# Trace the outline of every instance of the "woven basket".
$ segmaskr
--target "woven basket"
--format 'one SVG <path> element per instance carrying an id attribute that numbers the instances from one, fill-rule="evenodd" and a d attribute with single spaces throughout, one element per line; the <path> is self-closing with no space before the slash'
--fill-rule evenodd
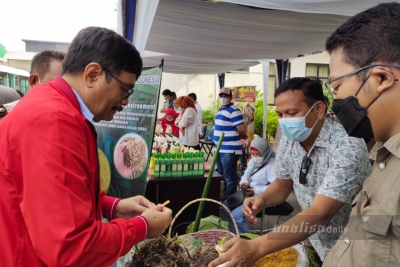
<path id="1" fill-rule="evenodd" d="M 202 246 L 215 246 L 220 242 L 223 237 L 226 237 L 226 241 L 236 236 L 239 237 L 239 231 L 237 225 L 233 216 L 230 210 L 226 206 L 219 202 L 212 199 L 204 198 L 199 198 L 188 203 L 177 213 L 173 219 L 169 228 L 169 234 L 171 237 L 172 231 L 172 227 L 176 220 L 188 206 L 198 202 L 205 201 L 211 202 L 219 205 L 227 211 L 231 218 L 237 235 L 231 232 L 223 230 L 208 230 L 191 233 L 179 236 L 178 239 L 183 239 L 183 243 L 190 253 L 192 253 L 194 249 L 192 244 L 199 238 L 202 238 Z"/>

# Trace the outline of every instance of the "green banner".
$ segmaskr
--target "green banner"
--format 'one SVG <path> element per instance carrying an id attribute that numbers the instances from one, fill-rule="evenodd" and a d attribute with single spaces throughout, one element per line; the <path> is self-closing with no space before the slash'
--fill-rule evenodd
<path id="1" fill-rule="evenodd" d="M 121 198 L 125 198 L 137 195 L 144 195 L 146 186 L 149 160 L 151 154 L 158 104 L 161 83 L 162 67 L 143 68 L 142 74 L 136 82 L 134 92 L 129 98 L 129 103 L 122 112 L 116 113 L 112 121 L 102 121 L 94 124 L 98 133 L 97 142 L 100 166 L 100 181 L 101 187 L 108 195 Z"/>

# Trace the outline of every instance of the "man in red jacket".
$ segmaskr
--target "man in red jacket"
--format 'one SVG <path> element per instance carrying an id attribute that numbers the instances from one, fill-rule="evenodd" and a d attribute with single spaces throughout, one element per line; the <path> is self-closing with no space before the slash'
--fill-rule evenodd
<path id="1" fill-rule="evenodd" d="M 118 257 L 127 253 L 133 245 L 147 238 L 159 237 L 170 223 L 172 211 L 160 205 L 156 206 L 141 196 L 121 200 L 111 197 L 100 191 L 96 139 L 96 132 L 90 121 L 111 120 L 116 112 L 122 110 L 133 90 L 134 84 L 141 73 L 142 61 L 138 52 L 127 40 L 110 30 L 92 27 L 84 29 L 75 37 L 63 62 L 62 77 L 57 77 L 47 84 L 36 85 L 0 123 L 0 216 L 2 223 L 0 230 L 0 266 L 110 266 Z M 110 219 L 109 223 L 102 223 L 102 217 Z"/>

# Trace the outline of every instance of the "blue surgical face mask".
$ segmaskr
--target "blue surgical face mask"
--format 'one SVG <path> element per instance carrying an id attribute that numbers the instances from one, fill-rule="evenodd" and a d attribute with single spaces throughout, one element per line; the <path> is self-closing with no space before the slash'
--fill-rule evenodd
<path id="1" fill-rule="evenodd" d="M 308 128 L 305 123 L 305 119 L 311 110 L 315 105 L 315 103 L 309 110 L 305 116 L 301 117 L 287 118 L 283 118 L 279 119 L 279 123 L 283 133 L 289 140 L 296 142 L 302 142 L 308 138 L 311 133 L 313 128 L 317 123 L 318 119 L 316 121 L 312 127 L 312 128 Z"/>
<path id="2" fill-rule="evenodd" d="M 184 110 L 181 106 L 180 108 L 179 106 L 178 111 L 182 112 Z"/>

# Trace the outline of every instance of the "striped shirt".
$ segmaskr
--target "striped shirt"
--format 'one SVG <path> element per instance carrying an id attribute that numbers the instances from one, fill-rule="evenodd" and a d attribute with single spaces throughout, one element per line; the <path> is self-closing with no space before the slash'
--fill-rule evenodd
<path id="1" fill-rule="evenodd" d="M 243 116 L 240 110 L 235 106 L 236 105 L 231 104 L 224 108 L 220 108 L 215 118 L 215 127 L 214 131 L 213 140 L 216 146 L 218 144 L 219 138 L 222 132 L 224 132 L 224 138 L 220 148 L 220 153 L 234 153 L 237 155 L 242 155 L 242 144 L 241 139 L 237 130 L 236 126 L 240 125 L 244 123 Z"/>

